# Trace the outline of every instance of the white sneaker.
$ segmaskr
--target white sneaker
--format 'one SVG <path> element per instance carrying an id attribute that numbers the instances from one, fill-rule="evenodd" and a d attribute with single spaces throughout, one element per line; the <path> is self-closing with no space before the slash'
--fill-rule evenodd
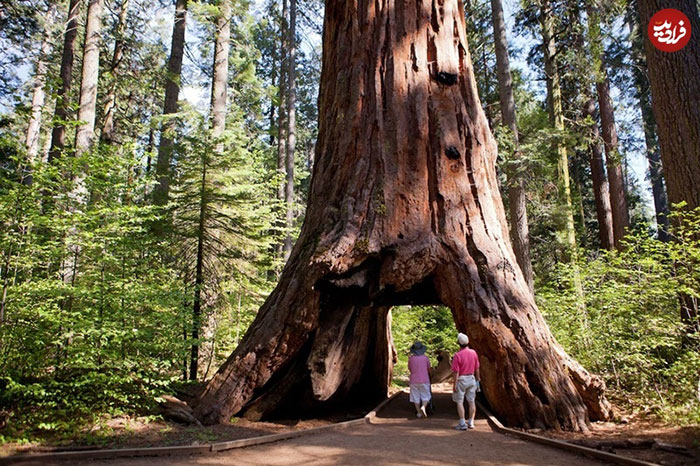
<path id="1" fill-rule="evenodd" d="M 426 418 L 428 417 L 425 406 L 421 406 L 421 408 L 420 408 L 422 416 Z"/>
<path id="2" fill-rule="evenodd" d="M 422 413 L 418 412 L 420 413 L 416 413 L 416 417 L 418 418 L 421 418 L 423 416 Z"/>
<path id="3" fill-rule="evenodd" d="M 459 424 L 453 427 L 455 428 L 453 429 L 458 430 L 467 430 L 467 428 L 468 428 L 466 424 Z"/>
<path id="4" fill-rule="evenodd" d="M 473 421 L 472 421 L 467 424 L 468 429 L 475 429 L 475 427 Z"/>

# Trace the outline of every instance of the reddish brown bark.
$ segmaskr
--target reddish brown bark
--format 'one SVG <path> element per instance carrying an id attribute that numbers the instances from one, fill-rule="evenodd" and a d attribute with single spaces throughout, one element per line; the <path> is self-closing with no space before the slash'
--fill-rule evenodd
<path id="1" fill-rule="evenodd" d="M 170 56 L 168 63 L 168 73 L 166 81 L 163 115 L 170 115 L 177 112 L 182 65 L 184 53 L 187 9 L 187 0 L 176 0 Z M 172 155 L 174 147 L 174 123 L 171 119 L 162 126 L 156 166 L 156 178 L 157 182 L 153 192 L 153 204 L 160 206 L 166 205 L 169 199 L 170 181 L 170 168 Z"/>
<path id="2" fill-rule="evenodd" d="M 654 115 L 657 124 L 658 136 L 669 202 L 673 205 L 684 201 L 688 209 L 700 208 L 700 17 L 695 0 L 671 0 L 667 2 L 660 2 L 656 0 L 637 0 L 642 25 L 646 25 L 654 13 L 663 8 L 674 8 L 680 10 L 688 17 L 692 31 L 689 43 L 681 50 L 671 53 L 663 52 L 655 48 L 648 38 L 644 39 Z M 681 318 L 692 332 L 700 332 L 700 304 L 697 299 L 687 295 L 682 295 Z"/>
<path id="3" fill-rule="evenodd" d="M 602 133 L 606 156 L 606 162 L 610 193 L 610 199 L 613 223 L 613 230 L 616 248 L 620 248 L 622 240 L 626 234 L 629 224 L 629 215 L 627 207 L 623 173 L 618 146 L 618 139 L 615 124 L 613 105 L 610 97 L 609 82 L 606 76 L 602 82 L 597 82 L 596 87 L 598 95 Z"/>
<path id="4" fill-rule="evenodd" d="M 495 169 L 497 148 L 479 101 L 466 39 L 461 0 L 417 0 L 406 3 L 361 1 L 354 3 L 335 0 L 326 2 L 319 136 L 306 220 L 279 282 L 234 353 L 209 382 L 194 411 L 206 423 L 223 421 L 247 408 L 262 416 L 283 408 L 307 409 L 341 400 L 348 404 L 355 393 L 367 400 L 387 395 L 392 355 L 386 309 L 391 305 L 410 303 L 443 303 L 451 308 L 457 328 L 469 334 L 481 356 L 484 391 L 494 410 L 510 425 L 585 430 L 588 418 L 607 418 L 609 407 L 601 393 L 602 385 L 566 355 L 555 342 L 534 303 L 511 250 Z"/>
<path id="5" fill-rule="evenodd" d="M 497 74 L 501 111 L 504 126 L 508 128 L 512 135 L 513 150 L 511 162 L 507 165 L 508 185 L 508 195 L 510 219 L 510 231 L 515 255 L 529 289 L 534 293 L 534 277 L 530 254 L 528 218 L 526 209 L 527 201 L 525 189 L 525 171 L 523 166 L 523 158 L 519 148 L 519 139 L 509 60 L 508 44 L 506 36 L 506 30 L 501 0 L 491 0 L 497 68 Z"/>
<path id="6" fill-rule="evenodd" d="M 610 198 L 613 226 L 614 243 L 616 248 L 620 248 L 622 240 L 626 234 L 629 224 L 629 214 L 626 199 L 626 193 L 620 155 L 618 148 L 618 137 L 615 124 L 614 111 L 605 64 L 603 60 L 603 48 L 600 30 L 600 21 L 594 4 L 587 5 L 589 36 L 591 45 L 597 95 L 599 105 L 601 126 L 606 158 L 607 173 L 609 184 Z"/>
<path id="7" fill-rule="evenodd" d="M 647 25 L 652 15 L 662 8 L 674 8 L 680 10 L 688 17 L 692 30 L 690 41 L 681 51 L 667 53 L 656 49 L 646 37 L 644 39 L 654 115 L 657 123 L 658 135 L 669 200 L 673 204 L 685 201 L 691 209 L 700 206 L 700 22 L 697 6 L 695 0 L 671 0 L 667 2 L 660 2 L 656 0 L 638 0 L 638 6 L 642 24 Z"/>
<path id="8" fill-rule="evenodd" d="M 584 105 L 584 116 L 590 117 L 593 122 L 590 128 L 590 160 L 591 174 L 599 231 L 600 244 L 602 248 L 610 250 L 614 248 L 614 239 L 608 180 L 605 173 L 598 126 L 595 120 L 595 105 L 594 101 L 591 97 Z"/>
<path id="9" fill-rule="evenodd" d="M 115 122 L 114 117 L 116 112 L 118 80 L 116 74 L 123 58 L 125 42 L 125 33 L 127 17 L 129 9 L 129 0 L 122 0 L 120 10 L 118 22 L 114 33 L 115 39 L 112 60 L 109 70 L 109 74 L 112 81 L 108 89 L 103 112 L 103 123 L 100 137 L 102 141 L 110 143 L 115 142 Z"/>
<path id="10" fill-rule="evenodd" d="M 646 149 L 646 155 L 649 166 L 649 180 L 651 184 L 654 204 L 658 238 L 662 241 L 669 241 L 670 237 L 668 231 L 669 221 L 668 217 L 669 209 L 657 136 L 657 127 L 653 112 L 651 101 L 651 94 L 643 43 L 646 36 L 646 27 L 641 25 L 638 12 L 636 8 L 636 2 L 632 2 L 627 9 L 626 17 L 630 31 L 631 53 L 635 65 L 632 70 L 642 120 Z"/>
<path id="11" fill-rule="evenodd" d="M 54 116 L 55 123 L 52 131 L 51 144 L 48 160 L 50 162 L 60 156 L 62 151 L 65 146 L 66 121 L 70 118 L 70 102 L 69 97 L 72 79 L 72 70 L 74 62 L 75 48 L 75 41 L 77 37 L 79 16 L 80 14 L 81 0 L 70 0 L 63 45 L 61 64 L 59 73 L 60 77 L 61 87 L 57 90 L 56 105 Z"/>

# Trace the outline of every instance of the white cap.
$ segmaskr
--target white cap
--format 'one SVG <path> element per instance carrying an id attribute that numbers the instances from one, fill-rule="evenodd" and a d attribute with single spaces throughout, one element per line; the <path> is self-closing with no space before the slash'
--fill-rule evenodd
<path id="1" fill-rule="evenodd" d="M 457 339 L 459 344 L 462 345 L 466 345 L 469 343 L 469 339 L 467 335 L 462 333 L 458 333 Z"/>

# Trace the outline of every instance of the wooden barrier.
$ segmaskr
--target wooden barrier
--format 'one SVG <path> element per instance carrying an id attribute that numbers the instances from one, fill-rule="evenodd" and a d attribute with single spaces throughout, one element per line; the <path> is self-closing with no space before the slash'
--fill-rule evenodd
<path id="1" fill-rule="evenodd" d="M 611 463 L 634 466 L 660 466 L 656 464 L 634 459 L 578 445 L 525 432 L 503 426 L 497 418 L 491 413 L 485 407 L 481 402 L 477 401 L 477 406 L 486 416 L 490 425 L 496 432 L 517 437 L 521 439 L 553 447 L 567 451 L 606 461 Z"/>

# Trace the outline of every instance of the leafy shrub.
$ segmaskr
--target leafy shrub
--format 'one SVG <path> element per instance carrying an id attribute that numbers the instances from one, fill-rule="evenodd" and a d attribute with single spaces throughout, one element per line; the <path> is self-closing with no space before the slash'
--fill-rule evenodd
<path id="1" fill-rule="evenodd" d="M 665 243 L 641 234 L 629 235 L 622 251 L 604 252 L 592 257 L 583 257 L 574 264 L 560 264 L 547 280 L 538 282 L 536 297 L 540 308 L 559 342 L 588 369 L 604 377 L 612 397 L 631 409 L 654 413 L 669 419 L 696 422 L 700 419 L 700 403 L 697 397 L 698 378 L 700 373 L 700 344 L 696 334 L 690 334 L 680 317 L 680 296 L 698 300 L 700 296 L 700 227 L 700 211 L 687 213 L 679 209 L 674 218 L 673 241 Z M 577 290 L 575 277 L 577 273 L 582 287 Z"/>

